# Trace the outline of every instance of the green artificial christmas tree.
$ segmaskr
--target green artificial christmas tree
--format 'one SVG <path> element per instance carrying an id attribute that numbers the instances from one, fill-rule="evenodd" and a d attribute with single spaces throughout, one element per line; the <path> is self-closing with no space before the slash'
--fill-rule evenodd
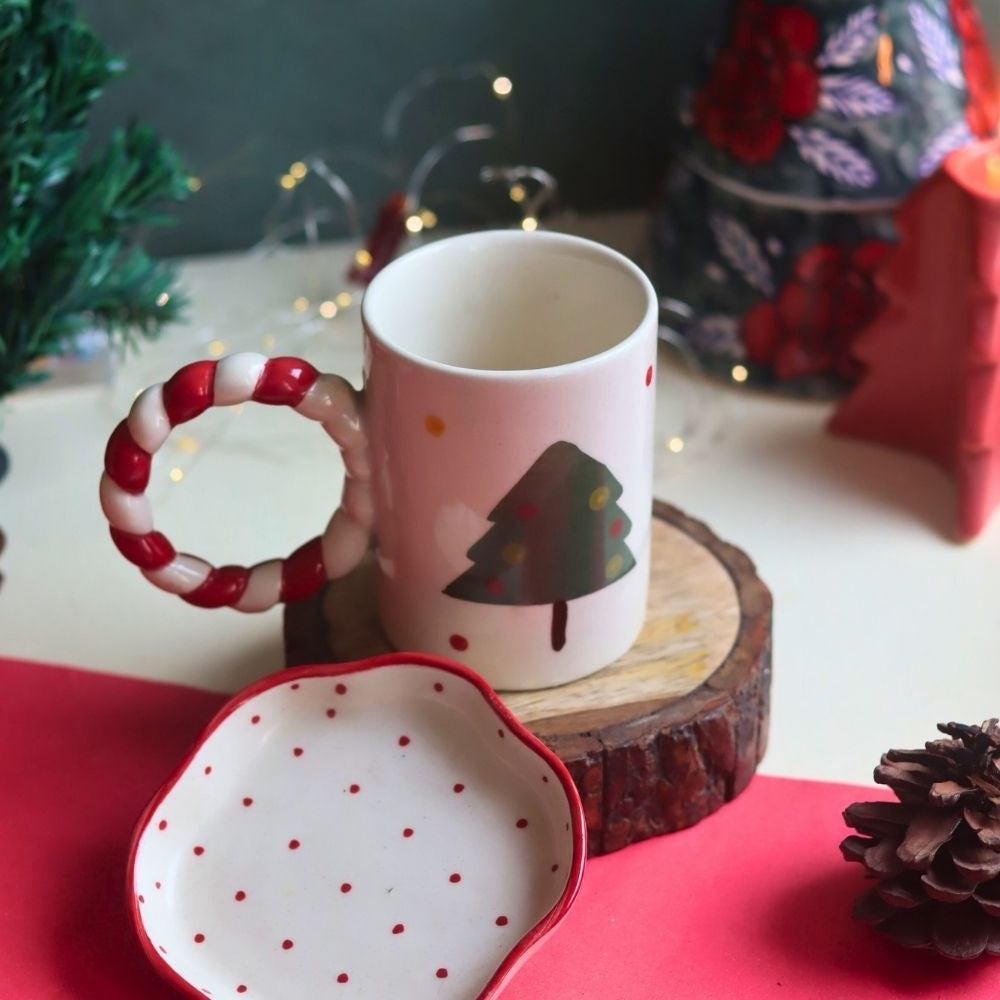
<path id="1" fill-rule="evenodd" d="M 624 540 L 631 529 L 631 521 L 617 503 L 623 489 L 607 467 L 566 441 L 551 445 L 488 515 L 493 525 L 466 553 L 474 565 L 444 588 L 445 595 L 478 603 L 513 605 L 552 605 L 551 647 L 558 652 L 566 643 L 567 601 L 592 593 L 616 581 L 634 567 L 636 561 Z"/>
<path id="2" fill-rule="evenodd" d="M 148 127 L 136 124 L 115 132 L 106 144 L 85 156 L 88 111 L 107 83 L 125 68 L 77 15 L 72 0 L 0 0 L 0 396 L 45 375 L 34 369 L 41 358 L 64 351 L 78 332 L 97 325 L 106 329 L 117 346 L 131 344 L 137 331 L 149 337 L 158 333 L 162 324 L 175 318 L 182 303 L 170 290 L 175 276 L 170 269 L 153 261 L 131 242 L 137 226 L 170 222 L 155 207 L 188 194 L 187 178 L 172 150 Z"/>

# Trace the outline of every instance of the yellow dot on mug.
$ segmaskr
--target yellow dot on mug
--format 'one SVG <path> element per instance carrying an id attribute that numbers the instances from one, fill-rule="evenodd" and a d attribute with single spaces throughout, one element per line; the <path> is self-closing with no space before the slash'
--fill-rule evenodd
<path id="1" fill-rule="evenodd" d="M 624 562 L 623 557 L 619 554 L 615 554 L 609 558 L 606 564 L 605 573 L 607 579 L 612 579 L 620 573 Z"/>
<path id="2" fill-rule="evenodd" d="M 444 433 L 446 426 L 442 418 L 434 414 L 430 414 L 425 417 L 424 425 L 428 433 L 435 437 L 439 437 Z"/>
<path id="3" fill-rule="evenodd" d="M 505 563 L 512 566 L 522 563 L 526 555 L 526 546 L 517 542 L 510 542 L 502 549 L 502 558 Z"/>
<path id="4" fill-rule="evenodd" d="M 610 493 L 606 486 L 599 486 L 593 490 L 589 497 L 588 504 L 591 510 L 598 511 L 604 508 L 608 501 Z"/>

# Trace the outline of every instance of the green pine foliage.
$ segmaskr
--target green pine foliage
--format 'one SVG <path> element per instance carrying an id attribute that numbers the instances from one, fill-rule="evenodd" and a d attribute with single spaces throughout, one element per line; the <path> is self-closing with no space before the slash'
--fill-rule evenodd
<path id="1" fill-rule="evenodd" d="M 124 72 L 124 66 L 78 16 L 71 0 L 0 0 L 0 396 L 41 376 L 30 367 L 39 358 L 62 351 L 74 335 L 88 326 L 104 326 L 118 345 L 132 345 L 138 333 L 155 337 L 164 322 L 175 319 L 183 302 L 172 290 L 173 270 L 154 261 L 133 243 L 136 227 L 171 222 L 156 206 L 187 196 L 187 178 L 172 150 L 149 128 L 135 123 L 114 133 L 104 147 L 85 154 L 88 111 L 108 81 Z"/>

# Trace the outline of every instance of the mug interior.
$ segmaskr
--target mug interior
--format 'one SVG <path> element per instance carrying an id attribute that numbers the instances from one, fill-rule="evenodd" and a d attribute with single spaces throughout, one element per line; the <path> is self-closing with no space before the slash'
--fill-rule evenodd
<path id="1" fill-rule="evenodd" d="M 590 241 L 558 234 L 506 231 L 470 234 L 438 241 L 397 259 L 374 279 L 363 300 L 363 318 L 372 335 L 394 349 L 422 360 L 459 368 L 492 371 L 518 371 L 563 366 L 603 353 L 635 334 L 653 303 L 649 283 L 636 266 L 617 253 Z"/>

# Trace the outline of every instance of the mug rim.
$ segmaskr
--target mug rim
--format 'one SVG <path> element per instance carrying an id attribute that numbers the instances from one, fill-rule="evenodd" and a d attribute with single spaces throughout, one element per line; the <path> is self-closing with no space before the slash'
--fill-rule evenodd
<path id="1" fill-rule="evenodd" d="M 626 351 L 641 338 L 651 322 L 655 332 L 658 316 L 657 296 L 650 279 L 638 265 L 624 254 L 598 241 L 574 235 L 548 231 L 527 232 L 509 229 L 490 229 L 446 237 L 421 246 L 393 260 L 374 277 L 363 295 L 360 312 L 362 326 L 365 333 L 391 353 L 417 366 L 453 375 L 486 380 L 508 380 L 547 379 L 577 372 L 601 364 Z M 645 293 L 646 307 L 641 318 L 630 332 L 610 347 L 570 362 L 535 368 L 501 369 L 485 369 L 455 365 L 424 356 L 405 347 L 381 334 L 368 319 L 368 298 L 385 276 L 413 254 L 441 253 L 459 243 L 506 241 L 517 243 L 530 241 L 575 246 L 605 259 L 636 280 Z"/>

